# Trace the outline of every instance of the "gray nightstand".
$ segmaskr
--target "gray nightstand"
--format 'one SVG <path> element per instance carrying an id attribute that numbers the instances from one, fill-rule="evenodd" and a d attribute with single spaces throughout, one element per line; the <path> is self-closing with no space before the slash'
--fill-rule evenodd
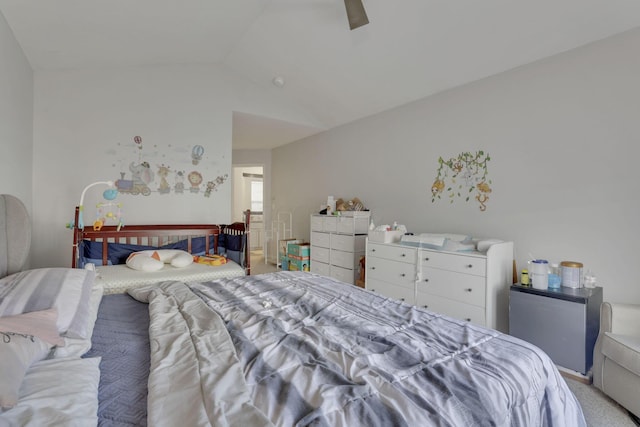
<path id="1" fill-rule="evenodd" d="M 586 375 L 593 365 L 593 350 L 599 329 L 599 309 L 603 299 L 602 288 L 566 288 L 541 290 L 513 284 L 510 289 L 509 310 L 509 334 L 534 344 L 546 352 L 557 365 Z"/>

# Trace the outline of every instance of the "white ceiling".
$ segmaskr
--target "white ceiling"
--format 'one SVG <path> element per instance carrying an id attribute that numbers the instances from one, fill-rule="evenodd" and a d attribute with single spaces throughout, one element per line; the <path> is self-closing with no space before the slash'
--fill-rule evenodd
<path id="1" fill-rule="evenodd" d="M 343 0 L 0 0 L 0 9 L 34 70 L 132 66 L 162 64 L 218 63 L 273 92 L 272 79 L 281 75 L 287 84 L 274 93 L 310 118 L 312 125 L 273 120 L 240 112 L 234 114 L 234 149 L 270 148 L 476 80 L 640 26 L 640 2 L 636 0 L 363 0 L 371 24 L 349 31 Z"/>

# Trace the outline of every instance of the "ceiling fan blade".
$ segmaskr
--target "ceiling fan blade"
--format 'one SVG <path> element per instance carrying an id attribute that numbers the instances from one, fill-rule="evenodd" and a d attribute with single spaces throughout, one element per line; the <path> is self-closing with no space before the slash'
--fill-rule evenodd
<path id="1" fill-rule="evenodd" d="M 348 19 L 349 23 L 350 29 L 353 30 L 369 23 L 367 15 L 363 5 L 362 0 L 344 0 Z"/>

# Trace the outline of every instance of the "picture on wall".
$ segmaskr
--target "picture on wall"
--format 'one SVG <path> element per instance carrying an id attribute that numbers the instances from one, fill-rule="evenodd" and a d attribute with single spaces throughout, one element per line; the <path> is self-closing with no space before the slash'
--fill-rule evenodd
<path id="1" fill-rule="evenodd" d="M 162 195 L 180 195 L 187 194 L 198 195 L 209 198 L 216 191 L 227 181 L 229 174 L 221 171 L 218 163 L 220 159 L 215 156 L 209 156 L 204 145 L 200 144 L 187 145 L 173 144 L 144 146 L 142 136 L 134 136 L 131 143 L 118 143 L 116 149 L 108 152 L 115 157 L 112 165 L 117 171 L 117 176 L 114 181 L 119 193 L 123 194 L 148 196 L 154 193 Z"/>
<path id="2" fill-rule="evenodd" d="M 488 153 L 481 150 L 474 153 L 470 152 L 462 152 L 456 157 L 452 157 L 445 161 L 442 157 L 439 157 L 437 175 L 431 187 L 432 197 L 432 203 L 441 199 L 445 193 L 451 204 L 457 198 L 462 198 L 467 202 L 473 197 L 479 204 L 479 209 L 484 212 L 487 208 L 486 204 L 489 199 L 489 195 L 492 191 L 491 186 L 492 182 L 488 177 L 488 171 L 487 164 L 491 159 Z"/>

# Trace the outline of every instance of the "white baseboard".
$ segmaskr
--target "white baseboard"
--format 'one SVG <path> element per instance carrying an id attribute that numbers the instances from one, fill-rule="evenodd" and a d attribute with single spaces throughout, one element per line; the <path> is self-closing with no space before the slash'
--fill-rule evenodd
<path id="1" fill-rule="evenodd" d="M 592 384 L 592 371 L 587 372 L 587 375 L 583 375 L 582 373 L 563 367 L 557 364 L 556 366 L 563 377 L 569 378 L 586 384 Z"/>

